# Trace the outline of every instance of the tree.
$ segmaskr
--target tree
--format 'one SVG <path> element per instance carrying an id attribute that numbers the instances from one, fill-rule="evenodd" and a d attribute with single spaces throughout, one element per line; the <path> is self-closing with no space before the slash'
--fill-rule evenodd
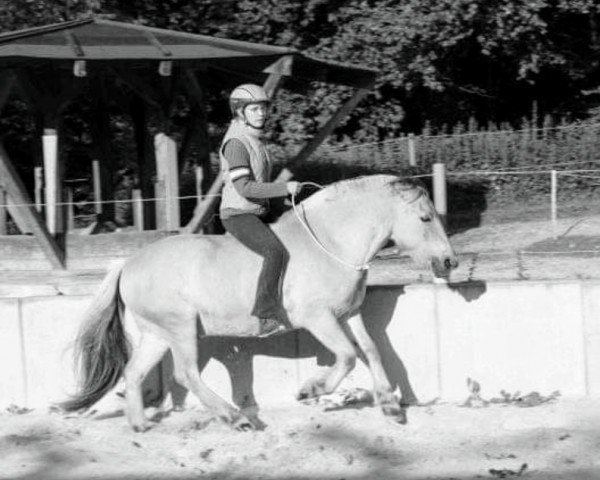
<path id="1" fill-rule="evenodd" d="M 4 32 L 66 21 L 88 16 L 100 10 L 101 6 L 101 0 L 3 0 L 2 8 L 0 11 L 0 31 Z"/>
<path id="2" fill-rule="evenodd" d="M 421 130 L 426 123 L 439 127 L 466 121 L 473 116 L 480 122 L 518 122 L 530 113 L 535 104 L 540 115 L 583 117 L 598 102 L 600 66 L 600 4 L 595 0 L 379 0 L 74 0 L 5 0 L 6 7 L 0 13 L 0 28 L 8 30 L 75 18 L 92 13 L 112 16 L 116 19 L 178 30 L 292 47 L 317 57 L 378 68 L 380 74 L 374 91 L 336 132 L 336 140 L 369 141 L 384 139 L 406 132 Z M 349 93 L 347 89 L 329 85 L 313 85 L 310 95 L 284 94 L 285 105 L 279 103 L 274 120 L 277 137 L 288 142 L 297 142 L 312 134 L 321 122 Z"/>
<path id="3" fill-rule="evenodd" d="M 570 114 L 579 110 L 583 92 L 598 75 L 598 49 L 600 5 L 592 0 L 557 1 L 551 0 L 504 0 L 497 2 L 474 0 L 406 0 L 402 1 L 356 1 L 338 10 L 330 19 L 339 27 L 334 34 L 325 38 L 312 50 L 322 57 L 364 64 L 378 68 L 381 73 L 377 86 L 377 96 L 373 111 L 377 120 L 386 116 L 385 107 L 397 112 L 392 106 L 401 105 L 406 112 L 402 128 L 406 130 L 419 130 L 427 120 L 438 125 L 451 124 L 475 115 L 481 122 L 514 121 L 529 113 L 533 101 L 537 101 L 542 113 Z"/>

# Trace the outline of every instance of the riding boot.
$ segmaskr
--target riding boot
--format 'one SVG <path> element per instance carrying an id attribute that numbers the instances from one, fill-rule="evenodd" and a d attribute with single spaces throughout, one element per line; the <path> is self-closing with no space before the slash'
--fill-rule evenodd
<path id="1" fill-rule="evenodd" d="M 275 334 L 284 332 L 287 330 L 283 323 L 277 319 L 273 318 L 259 318 L 259 329 L 257 337 L 262 338 L 268 337 Z"/>

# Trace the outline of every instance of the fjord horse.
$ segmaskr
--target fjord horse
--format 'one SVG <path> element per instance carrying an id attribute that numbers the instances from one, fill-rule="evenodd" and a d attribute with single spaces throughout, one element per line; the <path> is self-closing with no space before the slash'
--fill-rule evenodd
<path id="1" fill-rule="evenodd" d="M 76 351 L 82 379 L 79 393 L 62 405 L 67 410 L 85 409 L 98 402 L 124 375 L 127 419 L 134 430 L 144 431 L 152 425 L 144 415 L 141 387 L 144 378 L 169 349 L 173 354 L 175 380 L 192 392 L 215 415 L 237 428 L 253 427 L 247 417 L 208 388 L 201 379 L 198 367 L 198 336 L 257 336 L 258 320 L 250 316 L 261 259 L 230 236 L 179 235 L 161 240 L 142 249 L 120 267 L 108 273 L 90 306 L 76 343 Z M 390 240 L 419 263 L 430 263 L 435 275 L 444 276 L 457 266 L 457 260 L 440 220 L 424 187 L 392 175 L 374 175 L 335 183 L 312 195 L 271 226 L 289 252 L 289 261 L 282 284 L 282 309 L 290 329 L 306 329 L 335 355 L 335 362 L 326 372 L 307 381 L 297 396 L 304 399 L 331 393 L 355 365 L 357 354 L 353 341 L 359 346 L 367 361 L 374 384 L 374 397 L 386 415 L 397 415 L 399 406 L 383 368 L 379 351 L 365 328 L 359 310 L 366 291 L 368 264 Z M 133 319 L 139 334 L 137 342 L 131 342 L 125 317 Z"/>

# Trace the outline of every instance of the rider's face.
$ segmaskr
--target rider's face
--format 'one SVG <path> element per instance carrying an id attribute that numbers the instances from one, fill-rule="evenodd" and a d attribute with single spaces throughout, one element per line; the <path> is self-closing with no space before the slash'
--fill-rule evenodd
<path id="1" fill-rule="evenodd" d="M 250 104 L 245 107 L 243 111 L 247 123 L 251 126 L 255 128 L 259 129 L 263 128 L 266 122 L 268 114 L 268 108 L 266 103 L 257 103 L 255 104 Z"/>

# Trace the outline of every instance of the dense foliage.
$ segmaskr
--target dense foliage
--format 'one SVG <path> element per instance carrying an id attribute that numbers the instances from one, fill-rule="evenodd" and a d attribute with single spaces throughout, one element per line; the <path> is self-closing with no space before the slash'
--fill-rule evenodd
<path id="1" fill-rule="evenodd" d="M 381 72 L 374 92 L 337 133 L 339 141 L 345 137 L 357 141 L 374 141 L 392 137 L 407 131 L 419 132 L 428 121 L 432 126 L 453 125 L 473 117 L 479 122 L 518 122 L 535 107 L 540 115 L 580 118 L 594 113 L 600 91 L 600 4 L 594 0 L 502 0 L 491 2 L 479 0 L 71 0 L 4 0 L 0 16 L 0 31 L 6 31 L 76 18 L 93 14 L 165 28 L 294 47 L 319 57 L 374 67 Z M 349 92 L 332 86 L 320 86 L 309 97 L 289 96 L 284 100 L 294 108 L 284 108 L 275 123 L 284 137 L 285 141 L 299 140 L 312 133 L 321 120 Z"/>

